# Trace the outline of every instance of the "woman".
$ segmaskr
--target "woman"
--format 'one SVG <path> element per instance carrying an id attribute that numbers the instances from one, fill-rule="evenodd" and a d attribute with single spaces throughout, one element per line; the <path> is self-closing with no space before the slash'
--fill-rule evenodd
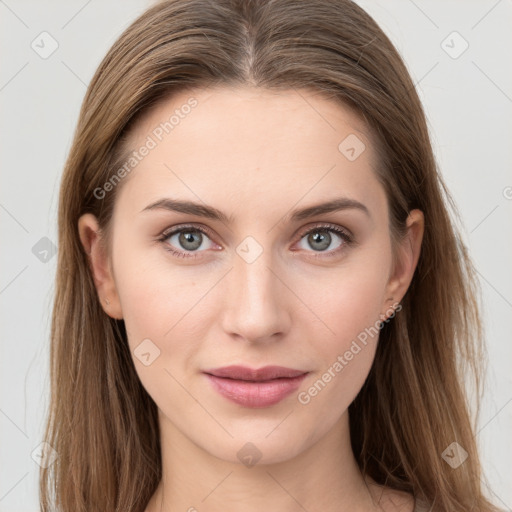
<path id="1" fill-rule="evenodd" d="M 41 471 L 41 510 L 79 511 L 264 510 L 439 511 L 498 510 L 482 495 L 479 460 L 464 387 L 465 369 L 471 369 L 478 392 L 481 331 L 473 266 L 447 211 L 450 197 L 437 170 L 421 103 L 401 58 L 384 33 L 363 10 L 349 0 L 267 1 L 220 0 L 165 0 L 150 8 L 121 35 L 103 60 L 88 88 L 62 181 L 59 211 L 60 252 L 51 340 L 52 400 L 45 439 L 58 452 L 58 461 Z"/>

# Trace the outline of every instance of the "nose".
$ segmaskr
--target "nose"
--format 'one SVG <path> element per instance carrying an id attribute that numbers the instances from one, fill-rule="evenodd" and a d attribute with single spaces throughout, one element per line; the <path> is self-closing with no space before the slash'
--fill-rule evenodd
<path id="1" fill-rule="evenodd" d="M 272 265 L 271 255 L 264 251 L 255 261 L 249 263 L 235 253 L 233 268 L 227 277 L 229 283 L 222 315 L 223 330 L 229 335 L 252 342 L 278 341 L 290 328 L 290 319 L 288 301 L 290 301 L 289 292 L 280 280 L 279 270 Z"/>

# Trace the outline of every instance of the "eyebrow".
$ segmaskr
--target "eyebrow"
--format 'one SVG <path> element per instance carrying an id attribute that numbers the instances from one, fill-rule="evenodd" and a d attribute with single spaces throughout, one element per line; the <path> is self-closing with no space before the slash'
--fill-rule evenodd
<path id="1" fill-rule="evenodd" d="M 168 198 L 162 198 L 145 207 L 141 212 L 156 210 L 165 210 L 194 215 L 218 221 L 229 224 L 233 219 L 214 207 L 186 200 L 180 200 Z M 291 214 L 287 214 L 284 218 L 288 218 L 292 221 L 300 221 L 314 216 L 339 211 L 353 209 L 361 211 L 371 218 L 371 214 L 366 206 L 360 202 L 351 198 L 341 197 L 326 202 L 300 209 L 294 210 Z"/>

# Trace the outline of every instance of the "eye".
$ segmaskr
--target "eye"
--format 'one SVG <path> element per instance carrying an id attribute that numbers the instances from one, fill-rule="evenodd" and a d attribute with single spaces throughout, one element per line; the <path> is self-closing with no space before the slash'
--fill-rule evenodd
<path id="1" fill-rule="evenodd" d="M 313 252 L 326 253 L 325 256 L 331 256 L 336 255 L 346 247 L 353 243 L 352 237 L 344 230 L 338 226 L 327 224 L 322 225 L 318 225 L 301 234 L 301 238 L 299 242 L 299 248 L 307 250 L 313 247 Z M 320 256 L 321 258 L 325 254 L 318 254 L 314 257 Z"/>
<path id="2" fill-rule="evenodd" d="M 164 248 L 179 257 L 187 258 L 188 257 L 198 257 L 195 253 L 208 249 L 219 247 L 211 241 L 209 237 L 209 231 L 204 228 L 196 226 L 179 226 L 165 232 L 157 239 L 164 244 Z"/>

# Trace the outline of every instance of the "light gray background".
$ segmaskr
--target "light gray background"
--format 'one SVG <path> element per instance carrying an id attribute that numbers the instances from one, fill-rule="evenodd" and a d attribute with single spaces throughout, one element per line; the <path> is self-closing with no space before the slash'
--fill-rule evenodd
<path id="1" fill-rule="evenodd" d="M 46 264 L 40 245 L 44 236 L 57 245 L 56 216 L 59 182 L 86 87 L 105 53 L 128 24 L 150 5 L 149 1 L 62 0 L 51 2 L 0 0 L 0 92 L 1 190 L 0 194 L 1 256 L 0 295 L 1 313 L 0 376 L 0 512 L 38 511 L 38 467 L 30 455 L 41 441 L 44 416 L 48 405 L 48 343 L 56 257 L 49 251 Z M 376 20 L 403 54 L 424 103 L 438 160 L 447 183 L 457 203 L 464 222 L 464 232 L 482 284 L 489 357 L 489 375 L 477 439 L 481 449 L 483 466 L 491 487 L 488 493 L 497 504 L 510 511 L 512 506 L 511 466 L 512 389 L 510 384 L 512 296 L 512 175 L 511 171 L 512 155 L 512 0 L 449 1 L 405 0 L 358 1 Z M 56 51 L 44 60 L 30 46 L 45 30 L 59 43 Z M 470 45 L 460 56 L 465 40 Z M 33 251 L 33 247 L 39 248 L 39 258 Z"/>

